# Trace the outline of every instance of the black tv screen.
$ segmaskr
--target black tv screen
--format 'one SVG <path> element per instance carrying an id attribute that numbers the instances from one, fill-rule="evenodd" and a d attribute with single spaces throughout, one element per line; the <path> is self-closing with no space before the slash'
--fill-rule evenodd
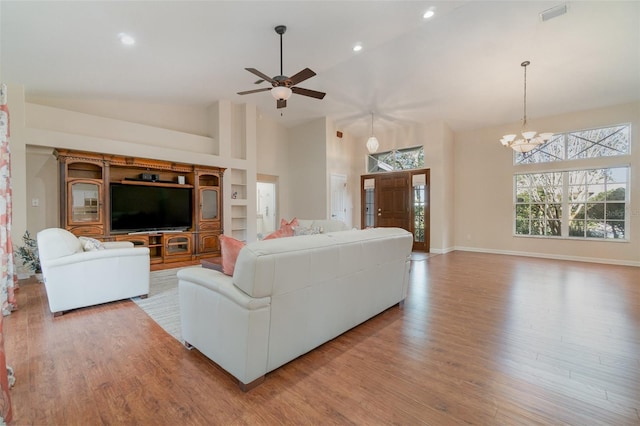
<path id="1" fill-rule="evenodd" d="M 192 227 L 192 189 L 186 188 L 117 184 L 110 184 L 111 218 L 111 232 L 132 232 L 162 230 L 184 230 Z"/>

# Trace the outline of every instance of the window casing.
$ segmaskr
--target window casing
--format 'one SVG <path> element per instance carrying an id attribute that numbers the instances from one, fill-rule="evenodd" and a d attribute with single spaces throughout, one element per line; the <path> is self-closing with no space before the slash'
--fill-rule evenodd
<path id="1" fill-rule="evenodd" d="M 514 235 L 531 236 L 577 238 L 600 240 L 628 240 L 630 178 L 630 166 L 624 165 L 597 167 L 598 163 L 611 163 L 606 157 L 629 155 L 630 149 L 630 128 L 628 124 L 598 129 L 594 129 L 555 135 L 548 143 L 529 153 L 515 155 L 515 164 L 534 164 L 553 163 L 567 167 L 563 170 L 548 170 L 549 165 L 529 173 L 515 173 L 514 178 Z"/>

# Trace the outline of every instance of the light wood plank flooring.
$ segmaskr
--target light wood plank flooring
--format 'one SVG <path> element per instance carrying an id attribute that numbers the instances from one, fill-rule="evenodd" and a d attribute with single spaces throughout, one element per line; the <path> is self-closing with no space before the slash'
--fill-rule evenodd
<path id="1" fill-rule="evenodd" d="M 8 360 L 18 379 L 12 391 L 15 425 L 97 425 L 102 424 L 171 425 L 286 424 L 519 425 L 523 424 L 640 425 L 640 268 L 473 253 L 457 252 L 426 258 L 416 255 L 412 264 L 410 293 L 403 308 L 395 307 L 267 375 L 266 382 L 247 393 L 242 393 L 230 376 L 195 350 L 189 351 L 167 334 L 133 302 L 123 301 L 75 311 L 54 319 L 49 312 L 43 285 L 31 282 L 24 284 L 17 294 L 21 309 L 5 319 L 5 342 Z"/>

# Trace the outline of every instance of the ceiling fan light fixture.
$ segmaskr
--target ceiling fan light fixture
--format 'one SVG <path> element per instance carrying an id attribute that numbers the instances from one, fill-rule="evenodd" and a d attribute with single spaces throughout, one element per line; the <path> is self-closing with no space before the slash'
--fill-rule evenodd
<path id="1" fill-rule="evenodd" d="M 277 100 L 288 100 L 292 94 L 292 90 L 289 88 L 285 86 L 276 86 L 271 89 L 271 93 L 273 97 Z"/>

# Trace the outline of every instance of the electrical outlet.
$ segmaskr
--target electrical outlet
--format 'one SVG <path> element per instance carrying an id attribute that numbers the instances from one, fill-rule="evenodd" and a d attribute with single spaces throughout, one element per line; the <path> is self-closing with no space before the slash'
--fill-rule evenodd
<path id="1" fill-rule="evenodd" d="M 37 198 L 32 198 L 31 206 L 32 205 L 34 207 L 38 207 L 39 205 L 39 199 Z"/>

